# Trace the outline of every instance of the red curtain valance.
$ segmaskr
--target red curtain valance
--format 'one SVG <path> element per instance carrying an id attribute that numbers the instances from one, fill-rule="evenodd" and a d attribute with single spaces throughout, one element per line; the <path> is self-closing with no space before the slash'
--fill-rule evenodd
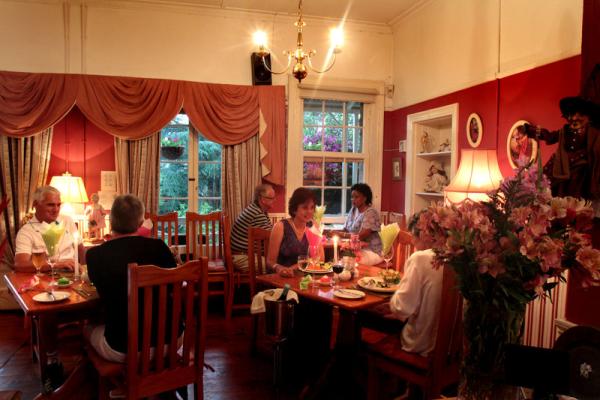
<path id="1" fill-rule="evenodd" d="M 8 72 L 0 72 L 0 134 L 16 137 L 22 137 L 34 135 L 56 124 L 76 104 L 87 118 L 100 128 L 113 135 L 126 139 L 139 139 L 150 135 L 164 127 L 183 107 L 190 118 L 191 123 L 210 140 L 226 145 L 238 144 L 259 133 L 261 111 L 266 125 L 260 140 L 266 151 L 261 160 L 263 167 L 269 173 L 262 177 L 271 183 L 282 185 L 284 181 L 282 166 L 285 154 L 285 92 L 283 87 L 270 86 L 264 87 L 199 83 L 169 80 L 83 75 Z"/>

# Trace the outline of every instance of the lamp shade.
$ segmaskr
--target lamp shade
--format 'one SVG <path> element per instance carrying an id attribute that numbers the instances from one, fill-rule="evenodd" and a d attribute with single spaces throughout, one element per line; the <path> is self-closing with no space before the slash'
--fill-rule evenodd
<path id="1" fill-rule="evenodd" d="M 83 181 L 81 177 L 73 176 L 67 172 L 60 176 L 53 176 L 49 184 L 61 192 L 61 201 L 64 203 L 85 203 L 89 201 Z"/>
<path id="2" fill-rule="evenodd" d="M 500 171 L 495 150 L 485 150 L 465 149 L 461 151 L 461 158 L 458 170 L 451 182 L 444 190 L 446 200 L 452 203 L 460 203 L 468 199 L 475 201 L 483 201 L 488 200 L 487 193 L 499 187 L 503 177 Z"/>

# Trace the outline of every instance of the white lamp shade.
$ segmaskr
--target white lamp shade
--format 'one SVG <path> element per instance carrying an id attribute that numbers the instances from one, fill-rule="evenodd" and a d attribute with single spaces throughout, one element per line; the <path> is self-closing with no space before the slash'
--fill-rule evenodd
<path id="1" fill-rule="evenodd" d="M 73 176 L 67 172 L 60 176 L 54 176 L 51 178 L 50 185 L 60 191 L 61 195 L 61 201 L 64 203 L 84 203 L 88 202 L 88 198 L 82 178 Z"/>
<path id="2" fill-rule="evenodd" d="M 487 193 L 498 188 L 503 178 L 499 168 L 495 150 L 485 150 L 465 149 L 461 151 L 461 158 L 458 170 L 451 182 L 444 190 L 446 200 L 455 204 L 460 203 L 468 199 L 475 201 L 484 201 L 489 199 Z"/>

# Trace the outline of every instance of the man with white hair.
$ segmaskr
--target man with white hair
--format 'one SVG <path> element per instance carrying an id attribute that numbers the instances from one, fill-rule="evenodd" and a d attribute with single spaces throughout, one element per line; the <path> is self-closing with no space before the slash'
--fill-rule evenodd
<path id="1" fill-rule="evenodd" d="M 59 215 L 61 204 L 60 192 L 55 188 L 51 186 L 42 186 L 35 190 L 33 197 L 33 206 L 35 209 L 35 214 L 30 220 L 21 227 L 17 234 L 16 240 L 15 257 L 15 270 L 19 272 L 36 272 L 32 262 L 32 254 L 37 253 L 47 253 L 45 244 L 42 238 L 42 234 L 45 230 L 45 224 L 64 224 L 65 228 L 65 232 L 59 243 L 58 250 L 58 260 L 55 264 L 55 268 L 62 269 L 73 270 L 75 253 L 74 244 L 74 235 L 77 229 L 73 221 L 70 217 L 63 215 Z M 47 263 L 42 267 L 42 271 L 50 269 Z"/>

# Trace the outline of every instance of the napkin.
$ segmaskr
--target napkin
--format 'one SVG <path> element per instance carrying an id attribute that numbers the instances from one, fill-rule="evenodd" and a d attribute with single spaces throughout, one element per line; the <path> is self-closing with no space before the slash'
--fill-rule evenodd
<path id="1" fill-rule="evenodd" d="M 315 209 L 313 217 L 313 221 L 317 223 L 319 226 L 320 227 L 321 226 L 321 222 L 326 210 L 326 205 L 321 205 L 323 206 L 316 206 Z"/>
<path id="2" fill-rule="evenodd" d="M 39 284 L 40 280 L 38 276 L 33 276 L 30 280 L 18 288 L 18 291 L 21 293 L 34 288 Z"/>
<path id="3" fill-rule="evenodd" d="M 277 300 L 280 296 L 283 290 L 281 287 L 277 289 L 272 289 L 263 291 L 256 294 L 253 299 L 250 310 L 251 314 L 264 313 L 265 311 L 265 300 Z M 289 290 L 287 296 L 286 300 L 294 300 L 297 304 L 299 301 L 298 296 L 295 291 Z"/>
<path id="4" fill-rule="evenodd" d="M 45 231 L 41 235 L 46 247 L 49 256 L 56 255 L 58 249 L 58 245 L 60 242 L 65 231 L 65 226 L 62 222 L 59 224 L 54 223 L 50 224 L 44 223 L 41 224 L 41 229 Z"/>
<path id="5" fill-rule="evenodd" d="M 400 230 L 398 223 L 392 223 L 387 225 L 381 225 L 381 229 L 379 233 L 382 243 L 382 250 L 383 254 L 388 254 Z"/>

